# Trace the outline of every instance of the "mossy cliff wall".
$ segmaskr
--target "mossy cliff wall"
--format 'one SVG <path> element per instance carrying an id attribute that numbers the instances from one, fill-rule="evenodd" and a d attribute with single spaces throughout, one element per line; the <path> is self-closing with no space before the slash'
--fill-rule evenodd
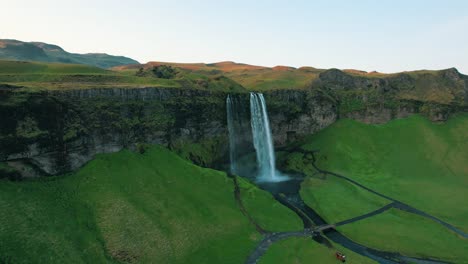
<path id="1" fill-rule="evenodd" d="M 126 147 L 132 147 L 147 143 L 169 145 L 183 140 L 198 141 L 225 135 L 224 114 L 224 94 L 193 90 L 171 89 L 154 89 L 102 89 L 72 90 L 61 92 L 43 92 L 37 93 L 17 92 L 3 93 L 0 102 L 0 116 L 2 123 L 0 130 L 0 160 L 8 160 L 12 165 L 16 162 L 28 162 L 48 174 L 56 174 L 74 170 L 93 158 L 96 153 L 114 152 Z"/>
<path id="2" fill-rule="evenodd" d="M 170 147 L 181 155 L 203 166 L 217 167 L 228 160 L 228 146 L 226 122 L 226 92 L 189 89 L 165 88 L 109 88 L 55 91 L 31 92 L 18 88 L 0 87 L 0 161 L 20 170 L 23 177 L 47 174 L 52 175 L 75 170 L 90 160 L 98 153 L 114 152 L 124 148 L 144 149 L 144 144 L 160 144 Z M 382 123 L 394 118 L 404 117 L 413 113 L 425 113 L 432 121 L 446 120 L 450 113 L 462 110 L 467 104 L 457 101 L 445 103 L 403 96 L 407 92 L 404 85 L 393 85 L 389 82 L 371 80 L 372 84 L 358 78 L 350 79 L 340 73 L 333 73 L 306 90 L 278 90 L 265 93 L 275 145 L 281 146 L 327 127 L 339 118 L 347 117 L 370 123 Z M 244 138 L 247 147 L 251 139 L 248 109 L 243 116 Z M 249 108 L 249 93 L 243 92 L 235 94 Z"/>
<path id="3" fill-rule="evenodd" d="M 170 147 L 187 157 L 204 166 L 212 166 L 227 161 L 228 146 L 226 122 L 225 93 L 186 89 L 156 88 L 122 89 L 118 88 L 34 92 L 3 90 L 0 99 L 0 161 L 6 161 L 12 166 L 21 169 L 24 176 L 33 176 L 39 174 L 58 174 L 77 169 L 90 160 L 98 153 L 115 152 L 125 147 L 132 148 L 140 148 L 147 144 L 160 144 Z M 313 132 L 334 122 L 336 116 L 333 105 L 324 102 L 322 108 L 311 101 L 305 104 L 304 92 L 288 91 L 266 96 L 271 107 L 270 116 L 274 125 L 275 141 L 280 145 L 285 143 L 289 134 L 305 135 Z M 248 93 L 237 94 L 245 101 L 248 108 Z M 249 136 L 249 126 L 246 130 L 247 141 Z M 311 124 L 304 126 L 304 119 Z M 316 121 L 313 116 L 320 116 Z"/>
<path id="4" fill-rule="evenodd" d="M 394 118 L 402 118 L 414 113 L 422 113 L 433 121 L 445 121 L 452 112 L 466 111 L 468 107 L 468 76 L 459 73 L 455 68 L 445 70 L 408 72 L 387 75 L 375 74 L 356 75 L 335 69 L 328 70 L 320 74 L 319 78 L 312 82 L 309 89 L 315 90 L 336 100 L 339 118 L 352 118 L 367 123 L 384 123 Z"/>

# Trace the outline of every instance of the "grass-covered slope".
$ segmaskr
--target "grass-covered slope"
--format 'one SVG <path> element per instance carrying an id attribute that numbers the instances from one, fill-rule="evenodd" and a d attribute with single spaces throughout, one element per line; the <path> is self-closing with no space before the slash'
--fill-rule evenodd
<path id="1" fill-rule="evenodd" d="M 51 62 L 78 64 L 83 64 L 103 68 L 108 68 L 120 65 L 134 64 L 138 64 L 138 62 L 129 58 L 121 56 L 116 56 L 100 53 L 77 54 L 68 52 L 56 45 L 39 42 L 24 42 L 16 40 L 4 39 L 0 39 L 0 59 L 11 60 L 28 61 Z"/>
<path id="2" fill-rule="evenodd" d="M 16 61 L 12 61 L 0 60 L 0 74 L 5 75 L 14 75 L 45 74 L 109 74 L 110 71 L 91 66 L 75 64 L 48 63 L 34 62 Z"/>
<path id="3" fill-rule="evenodd" d="M 265 91 L 281 89 L 305 89 L 309 87 L 312 82 L 318 78 L 320 72 L 325 71 L 309 67 L 297 69 L 290 67 L 279 66 L 272 68 L 258 69 L 246 71 L 233 71 L 226 74 L 228 76 L 242 85 L 247 88 L 253 90 Z"/>
<path id="4" fill-rule="evenodd" d="M 466 132 L 468 128 L 468 116 L 460 114 L 452 118 L 446 124 L 435 124 L 419 116 L 393 121 L 384 125 L 367 125 L 350 120 L 341 120 L 321 132 L 306 139 L 301 147 L 308 150 L 317 149 L 321 151 L 316 154 L 318 166 L 322 169 L 339 173 L 377 191 L 429 213 L 465 231 L 468 229 L 468 212 L 465 205 L 468 191 L 468 173 L 466 163 L 468 159 L 468 140 Z M 351 239 L 370 247 L 388 251 L 400 252 L 411 256 L 436 258 L 457 263 L 464 263 L 468 249 L 468 241 L 441 225 L 424 217 L 393 209 L 381 214 L 337 228 Z M 317 174 L 311 165 L 311 158 L 297 152 L 287 158 L 286 163 L 289 169 L 306 173 L 310 177 L 301 185 L 301 197 L 331 224 L 371 212 L 391 202 L 341 179 L 328 175 Z"/>
<path id="5" fill-rule="evenodd" d="M 376 216 L 352 223 L 338 228 L 342 233 L 357 242 L 378 249 L 393 252 L 398 252 L 404 255 L 416 257 L 438 259 L 454 263 L 467 263 L 466 256 L 466 252 L 468 252 L 468 241 L 449 231 L 441 225 L 423 217 L 405 212 L 395 209 L 390 210 Z"/>
<path id="6" fill-rule="evenodd" d="M 0 260 L 9 263 L 103 263 L 120 262 L 157 263 L 242 263 L 260 238 L 254 227 L 240 211 L 234 199 L 234 184 L 224 173 L 198 167 L 161 147 L 151 147 L 143 155 L 125 150 L 118 153 L 101 155 L 73 175 L 19 182 L 0 181 Z M 258 196 L 269 203 L 267 193 L 257 192 Z M 269 217 L 283 217 L 277 214 Z M 260 212 L 263 208 L 254 208 Z"/>
<path id="7" fill-rule="evenodd" d="M 63 90 L 70 89 L 107 88 L 125 87 L 132 88 L 152 87 L 183 88 L 216 91 L 243 92 L 244 88 L 241 85 L 229 78 L 221 74 L 199 74 L 180 70 L 176 70 L 174 76 L 166 77 L 157 76 L 149 70 L 141 74 L 135 70 L 118 71 L 106 70 L 96 67 L 86 65 L 74 64 L 55 63 L 12 61 L 0 60 L 0 85 L 4 84 L 35 89 L 47 90 L 59 89 Z"/>
<path id="8" fill-rule="evenodd" d="M 7 84 L 29 88 L 50 89 L 76 89 L 106 87 L 134 87 L 149 86 L 156 87 L 160 86 L 167 87 L 182 87 L 179 83 L 173 80 L 149 77 L 139 77 L 132 74 L 123 73 L 106 70 L 91 66 L 75 64 L 51 63 L 15 61 L 0 61 L 0 84 Z"/>
<path id="9" fill-rule="evenodd" d="M 462 264 L 464 260 L 464 254 L 468 249 L 468 241 L 453 233 L 441 225 L 423 217 L 392 208 L 381 214 L 336 228 L 352 240 L 369 247 L 391 252 L 399 252 L 404 255 L 425 258 L 433 258 Z M 302 184 L 301 195 L 305 201 L 330 223 L 335 223 L 371 212 L 391 202 L 385 199 L 368 192 L 346 181 L 333 177 L 328 177 L 324 179 L 309 178 Z"/>
<path id="10" fill-rule="evenodd" d="M 258 223 L 262 228 L 268 231 L 278 232 L 279 231 L 297 231 L 303 229 L 303 223 L 299 217 L 294 212 L 275 200 L 272 195 L 258 188 L 250 183 L 246 180 L 238 177 L 238 182 L 242 201 L 245 208 L 254 221 Z"/>
<path id="11" fill-rule="evenodd" d="M 312 81 L 316 79 L 323 70 L 310 67 L 303 67 L 299 69 L 285 66 L 277 66 L 272 68 L 232 62 L 222 62 L 206 64 L 202 63 L 182 63 L 160 62 L 152 62 L 142 65 L 129 65 L 114 67 L 113 70 L 124 71 L 133 71 L 137 70 L 141 67 L 148 68 L 164 65 L 172 67 L 189 72 L 193 74 L 208 76 L 212 75 L 223 74 L 249 90 L 264 90 L 262 91 L 281 89 L 303 89 L 309 86 Z"/>
<path id="12" fill-rule="evenodd" d="M 302 182 L 300 194 L 304 201 L 321 215 L 328 223 L 332 224 L 374 211 L 392 202 L 387 200 L 342 180 L 334 177 L 329 177 L 325 179 L 309 178 Z"/>
<path id="13" fill-rule="evenodd" d="M 406 119 L 396 120 L 384 125 L 367 125 L 351 120 L 341 120 L 326 129 L 307 139 L 304 148 L 321 150 L 317 156 L 317 163 L 321 168 L 343 174 L 359 182 L 384 194 L 407 203 L 412 206 L 432 214 L 468 232 L 468 207 L 459 205 L 464 204 L 468 198 L 468 167 L 465 163 L 468 159 L 468 115 L 461 114 L 453 117 L 444 124 L 435 124 L 420 116 L 413 116 Z"/>
<path id="14" fill-rule="evenodd" d="M 354 264 L 362 264 L 377 263 L 369 259 L 346 249 L 338 245 L 334 244 L 335 249 L 328 248 L 320 244 L 309 238 L 290 238 L 273 244 L 263 257 L 260 260 L 259 264 L 304 264 L 311 263 L 330 264 L 341 263 L 336 258 L 334 253 L 338 250 L 347 256 L 347 263 Z"/>

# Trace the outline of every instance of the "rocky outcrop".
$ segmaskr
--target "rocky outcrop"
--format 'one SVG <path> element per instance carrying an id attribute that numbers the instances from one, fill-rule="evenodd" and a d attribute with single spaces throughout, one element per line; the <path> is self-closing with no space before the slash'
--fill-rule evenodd
<path id="1" fill-rule="evenodd" d="M 415 113 L 421 113 L 425 115 L 431 120 L 436 122 L 445 121 L 451 113 L 468 109 L 467 93 L 467 77 L 459 73 L 455 68 L 438 71 L 423 71 L 383 75 L 353 74 L 334 69 L 322 72 L 316 80 L 310 85 L 310 89 L 319 89 L 336 100 L 339 118 L 350 118 L 371 124 L 387 122 L 395 118 L 402 118 Z"/>
<path id="2" fill-rule="evenodd" d="M 393 107 L 388 107 L 383 104 L 367 106 L 363 109 L 342 114 L 341 118 L 348 118 L 356 120 L 364 123 L 371 124 L 382 124 L 394 119 L 404 118 L 414 114 L 422 112 L 420 109 L 422 105 L 420 102 L 412 101 L 400 101 L 399 104 Z M 435 121 L 436 118 L 431 117 L 431 119 Z"/>
<path id="3" fill-rule="evenodd" d="M 265 93 L 272 132 L 276 146 L 281 146 L 305 136 L 316 132 L 334 123 L 338 117 L 336 104 L 333 100 L 312 91 L 282 90 L 276 91 Z"/>

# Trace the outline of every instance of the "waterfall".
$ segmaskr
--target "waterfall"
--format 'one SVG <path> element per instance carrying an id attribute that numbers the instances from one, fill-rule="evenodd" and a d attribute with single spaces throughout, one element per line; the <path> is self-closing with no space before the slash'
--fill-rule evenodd
<path id="1" fill-rule="evenodd" d="M 255 147 L 259 171 L 259 175 L 260 179 L 268 181 L 278 181 L 279 177 L 276 175 L 275 160 L 275 156 L 271 133 L 265 100 L 262 93 L 250 93 L 250 100 L 251 122 L 254 146 Z"/>
<path id="2" fill-rule="evenodd" d="M 290 179 L 276 170 L 274 149 L 267 110 L 265 100 L 262 93 L 250 93 L 250 114 L 246 98 L 241 95 L 227 95 L 226 102 L 227 125 L 229 136 L 229 143 L 230 173 L 241 176 L 248 177 L 255 177 L 257 181 L 276 182 Z M 255 157 L 248 154 L 255 150 Z"/>
<path id="3" fill-rule="evenodd" d="M 235 99 L 228 95 L 226 101 L 227 117 L 227 121 L 229 137 L 229 143 L 230 169 L 230 173 L 234 174 L 238 174 L 237 157 L 237 143 L 236 139 L 237 135 L 235 127 L 236 119 L 237 107 L 237 103 Z"/>

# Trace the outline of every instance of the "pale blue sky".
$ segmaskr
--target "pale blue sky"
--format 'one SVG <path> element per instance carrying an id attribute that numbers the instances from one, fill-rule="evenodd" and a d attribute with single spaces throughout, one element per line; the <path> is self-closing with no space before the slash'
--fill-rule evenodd
<path id="1" fill-rule="evenodd" d="M 354 68 L 370 71 L 374 70 L 386 72 L 421 69 L 438 69 L 456 67 L 462 72 L 468 73 L 468 1 L 464 0 L 406 0 L 302 1 L 298 0 L 280 1 L 272 0 L 266 1 L 178 0 L 126 1 L 120 4 L 116 1 L 85 1 L 46 0 L 38 1 L 0 0 L 0 38 L 12 38 L 27 41 L 40 41 L 57 44 L 71 52 L 103 52 L 131 57 L 143 62 L 152 60 L 178 62 L 212 62 L 228 60 L 265 66 L 286 65 L 298 67 L 304 65 L 322 68 Z"/>

